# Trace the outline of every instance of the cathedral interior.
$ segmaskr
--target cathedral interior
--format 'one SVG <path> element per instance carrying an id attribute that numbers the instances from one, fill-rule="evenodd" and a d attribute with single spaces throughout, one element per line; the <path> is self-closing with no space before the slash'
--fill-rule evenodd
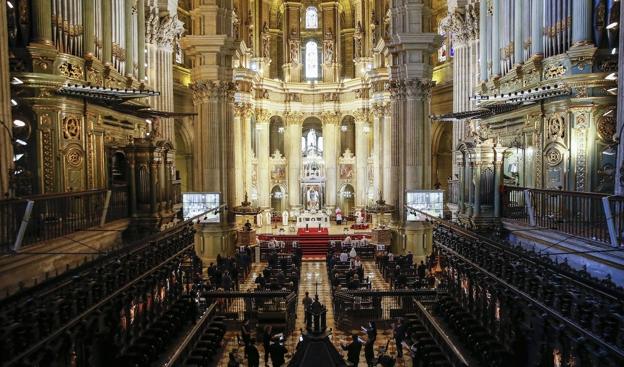
<path id="1" fill-rule="evenodd" d="M 624 366 L 624 145 L 619 145 L 624 127 L 624 99 L 619 93 L 620 48 L 624 41 L 618 0 L 9 0 L 0 6 L 0 366 L 369 366 L 605 367 Z"/>

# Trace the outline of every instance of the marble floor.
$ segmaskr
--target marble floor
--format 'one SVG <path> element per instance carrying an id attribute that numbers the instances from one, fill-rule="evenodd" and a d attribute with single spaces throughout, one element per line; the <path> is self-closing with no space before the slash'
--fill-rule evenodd
<path id="1" fill-rule="evenodd" d="M 294 352 L 301 329 L 305 329 L 302 300 L 307 290 L 313 298 L 318 286 L 318 294 L 321 303 L 328 307 L 327 317 L 328 328 L 333 329 L 332 342 L 345 358 L 347 353 L 342 351 L 341 345 L 349 342 L 351 333 L 354 332 L 365 339 L 365 334 L 360 330 L 340 330 L 335 327 L 331 295 L 331 291 L 325 261 L 304 261 L 300 274 L 300 283 L 297 304 L 296 325 L 295 332 L 287 338 L 285 345 L 289 352 L 286 358 L 287 363 Z M 245 366 L 244 348 L 239 346 L 237 341 L 238 329 L 226 333 L 224 341 L 225 345 L 224 352 L 217 366 L 227 366 L 229 352 L 236 349 L 240 362 Z M 365 276 L 370 277 L 373 289 L 390 289 L 390 285 L 385 281 L 373 261 L 364 261 Z M 265 267 L 267 263 L 254 263 L 251 273 L 246 280 L 240 287 L 241 291 L 245 291 L 255 287 L 254 280 L 258 273 Z M 385 346 L 392 334 L 390 330 L 379 329 L 376 345 L 376 353 L 381 346 Z M 403 360 L 397 360 L 397 366 L 411 366 L 411 360 L 404 351 Z M 389 354 L 396 356 L 396 347 L 393 340 L 389 344 Z M 261 356 L 261 361 L 264 361 L 264 352 L 261 343 L 256 343 Z M 362 350 L 359 367 L 366 367 L 363 350 Z"/>

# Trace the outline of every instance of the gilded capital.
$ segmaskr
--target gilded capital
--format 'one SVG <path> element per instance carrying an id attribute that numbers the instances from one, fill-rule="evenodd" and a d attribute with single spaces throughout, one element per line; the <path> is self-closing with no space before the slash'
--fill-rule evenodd
<path id="1" fill-rule="evenodd" d="M 321 118 L 323 123 L 326 124 L 338 124 L 340 120 L 341 115 L 337 112 L 331 112 L 328 111 L 321 113 Z"/>
<path id="2" fill-rule="evenodd" d="M 269 110 L 265 109 L 256 109 L 255 112 L 256 121 L 260 123 L 268 123 L 270 119 L 273 114 Z"/>
<path id="3" fill-rule="evenodd" d="M 373 113 L 375 117 L 382 117 L 389 114 L 390 112 L 390 103 L 388 102 L 380 102 L 378 103 L 374 103 L 372 106 L 372 113 Z"/>
<path id="4" fill-rule="evenodd" d="M 356 123 L 361 122 L 368 122 L 370 117 L 370 113 L 369 109 L 362 108 L 355 110 L 352 114 Z"/>
<path id="5" fill-rule="evenodd" d="M 301 112 L 295 111 L 290 111 L 285 114 L 285 118 L 286 122 L 287 125 L 296 124 L 301 124 L 305 118 L 305 114 Z"/>
<path id="6" fill-rule="evenodd" d="M 252 108 L 252 107 L 251 103 L 245 102 L 238 102 L 234 104 L 234 114 L 236 117 L 247 118 L 251 116 Z"/>
<path id="7" fill-rule="evenodd" d="M 218 81 L 212 81 L 200 81 L 192 83 L 189 86 L 193 94 L 193 102 L 197 104 L 214 99 L 224 98 L 231 99 L 236 91 L 236 84 L 232 82 Z"/>

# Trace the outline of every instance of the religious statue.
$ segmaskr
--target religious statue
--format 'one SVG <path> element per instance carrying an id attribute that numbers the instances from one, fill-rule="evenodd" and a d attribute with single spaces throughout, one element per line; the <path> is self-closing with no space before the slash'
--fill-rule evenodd
<path id="1" fill-rule="evenodd" d="M 240 23 L 237 12 L 239 12 L 238 11 L 236 7 L 234 7 L 232 15 L 233 31 L 234 37 L 237 41 L 240 37 L 239 24 Z"/>
<path id="2" fill-rule="evenodd" d="M 282 216 L 282 225 L 284 226 L 288 226 L 289 216 L 289 212 L 287 211 L 283 211 Z"/>
<path id="3" fill-rule="evenodd" d="M 270 58 L 270 37 L 269 30 L 268 26 L 266 22 L 264 22 L 262 33 L 262 56 L 265 58 Z"/>
<path id="4" fill-rule="evenodd" d="M 326 40 L 324 43 L 324 61 L 326 64 L 330 64 L 334 62 L 333 58 L 334 52 L 333 41 L 331 40 Z"/>
<path id="5" fill-rule="evenodd" d="M 311 186 L 308 190 L 306 194 L 307 209 L 310 210 L 318 210 L 319 208 L 319 194 L 315 186 Z"/>
<path id="6" fill-rule="evenodd" d="M 358 21 L 357 27 L 353 37 L 354 37 L 354 58 L 360 58 L 362 55 L 362 45 L 363 29 L 361 23 L 361 21 Z"/>
<path id="7" fill-rule="evenodd" d="M 298 64 L 299 62 L 299 46 L 298 42 L 294 41 L 290 41 L 290 62 L 293 64 Z"/>

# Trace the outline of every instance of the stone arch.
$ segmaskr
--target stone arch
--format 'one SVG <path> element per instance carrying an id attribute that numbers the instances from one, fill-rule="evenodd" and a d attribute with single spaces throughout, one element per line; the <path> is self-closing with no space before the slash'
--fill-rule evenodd
<path id="1" fill-rule="evenodd" d="M 340 156 L 343 156 L 347 148 L 354 155 L 356 154 L 355 147 L 355 120 L 354 116 L 350 115 L 344 115 L 341 120 L 339 129 L 340 139 Z"/>
<path id="2" fill-rule="evenodd" d="M 441 189 L 447 189 L 448 185 L 448 178 L 452 176 L 453 156 L 453 133 L 452 124 L 441 122 L 436 122 L 433 124 L 432 135 L 431 153 L 432 155 L 432 171 L 431 176 L 433 185 L 440 184 Z"/>
<path id="3" fill-rule="evenodd" d="M 271 209 L 276 213 L 281 214 L 287 207 L 287 189 L 283 185 L 277 184 L 271 188 L 270 193 Z"/>
<path id="4" fill-rule="evenodd" d="M 348 183 L 343 183 L 340 187 L 337 192 L 337 207 L 341 209 L 344 216 L 350 216 L 355 207 L 355 196 L 356 194 L 355 189 L 352 184 Z"/>
<path id="5" fill-rule="evenodd" d="M 285 156 L 285 139 L 286 127 L 285 120 L 281 116 L 275 115 L 269 119 L 269 136 L 270 154 L 273 155 L 278 149 L 282 156 Z"/>

